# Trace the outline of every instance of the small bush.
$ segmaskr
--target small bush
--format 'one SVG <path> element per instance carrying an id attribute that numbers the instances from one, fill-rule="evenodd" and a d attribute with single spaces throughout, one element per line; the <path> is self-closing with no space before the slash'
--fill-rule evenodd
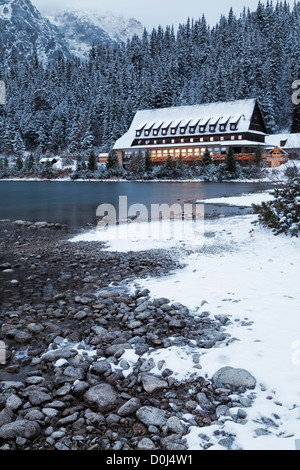
<path id="1" fill-rule="evenodd" d="M 253 204 L 252 206 L 255 214 L 258 214 L 258 223 L 264 226 L 271 228 L 274 234 L 277 235 L 283 233 L 292 236 L 298 237 L 300 230 L 300 176 L 288 179 L 288 182 L 284 188 L 277 189 L 273 190 L 274 200 L 266 202 L 264 202 L 260 205 Z"/>

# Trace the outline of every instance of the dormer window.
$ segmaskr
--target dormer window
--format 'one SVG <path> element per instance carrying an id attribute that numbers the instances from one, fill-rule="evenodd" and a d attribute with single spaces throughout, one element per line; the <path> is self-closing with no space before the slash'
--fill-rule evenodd
<path id="1" fill-rule="evenodd" d="M 221 124 L 220 127 L 220 131 L 225 131 L 226 127 L 224 124 Z"/>
<path id="2" fill-rule="evenodd" d="M 138 130 L 136 132 L 136 137 L 140 137 L 141 136 L 141 132 L 142 131 Z"/>
<path id="3" fill-rule="evenodd" d="M 158 130 L 156 129 L 154 130 L 153 131 L 153 135 L 158 135 Z"/>
<path id="4" fill-rule="evenodd" d="M 205 126 L 199 126 L 199 132 L 205 132 Z"/>
<path id="5" fill-rule="evenodd" d="M 190 133 L 193 133 L 191 134 L 195 133 L 195 127 L 193 126 L 191 127 L 190 128 Z"/>
<path id="6" fill-rule="evenodd" d="M 216 126 L 214 125 L 210 125 L 209 128 L 210 133 L 211 132 L 215 132 Z"/>
<path id="7" fill-rule="evenodd" d="M 144 132 L 145 136 L 149 136 L 149 130 L 145 130 Z"/>
<path id="8" fill-rule="evenodd" d="M 180 128 L 180 133 L 183 134 L 185 133 L 185 128 L 183 127 Z"/>
<path id="9" fill-rule="evenodd" d="M 175 134 L 176 132 L 176 128 L 172 128 L 171 131 L 172 134 Z"/>
<path id="10" fill-rule="evenodd" d="M 237 129 L 237 125 L 235 123 L 231 123 L 230 126 L 230 130 L 236 130 Z"/>
<path id="11" fill-rule="evenodd" d="M 166 129 L 162 129 L 162 134 L 165 135 L 166 135 L 167 131 Z"/>

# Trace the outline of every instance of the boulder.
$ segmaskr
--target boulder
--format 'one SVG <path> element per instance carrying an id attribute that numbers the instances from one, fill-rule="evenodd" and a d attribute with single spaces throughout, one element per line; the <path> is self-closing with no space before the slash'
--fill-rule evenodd
<path id="1" fill-rule="evenodd" d="M 159 378 L 153 375 L 147 374 L 142 377 L 142 381 L 143 387 L 147 393 L 152 393 L 158 390 L 160 390 L 168 387 L 168 383 L 166 381 Z"/>
<path id="2" fill-rule="evenodd" d="M 41 431 L 40 425 L 36 422 L 23 419 L 22 419 L 3 425 L 0 429 L 0 438 L 4 440 L 15 439 L 13 438 L 21 437 L 27 439 L 32 439 L 37 438 Z"/>
<path id="3" fill-rule="evenodd" d="M 166 414 L 167 413 L 163 410 L 150 406 L 142 406 L 136 413 L 137 418 L 144 424 L 148 426 L 150 425 L 159 426 L 163 424 L 165 420 Z"/>
<path id="4" fill-rule="evenodd" d="M 256 379 L 252 376 L 250 372 L 244 369 L 229 367 L 231 366 L 227 366 L 220 369 L 214 374 L 212 379 L 215 385 L 218 387 L 226 386 L 227 385 L 238 388 L 240 387 L 244 387 L 248 389 L 254 389 L 256 385 Z"/>
<path id="5" fill-rule="evenodd" d="M 107 412 L 115 408 L 119 402 L 118 395 L 115 390 L 111 385 L 105 383 L 101 383 L 92 387 L 84 393 L 84 401 L 92 408 L 102 413 Z"/>

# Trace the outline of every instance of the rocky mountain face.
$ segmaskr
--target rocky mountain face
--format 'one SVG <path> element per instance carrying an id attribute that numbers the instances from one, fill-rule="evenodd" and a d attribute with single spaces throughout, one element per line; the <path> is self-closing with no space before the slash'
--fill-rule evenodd
<path id="1" fill-rule="evenodd" d="M 0 0 L 0 62 L 4 65 L 23 62 L 36 54 L 40 62 L 46 63 L 55 59 L 61 52 L 66 59 L 74 55 L 83 59 L 87 57 L 92 44 L 126 41 L 135 34 L 141 35 L 143 31 L 141 23 L 132 18 L 128 19 L 108 13 L 101 15 L 94 12 L 74 11 L 67 11 L 49 16 L 43 16 L 29 0 Z"/>
<path id="2" fill-rule="evenodd" d="M 48 16 L 49 21 L 53 24 L 64 34 L 69 46 L 70 51 L 75 55 L 82 58 L 86 58 L 91 47 L 100 43 L 125 42 L 135 34 L 141 36 L 143 32 L 143 27 L 140 22 L 133 18 L 126 19 L 121 15 L 116 16 L 108 12 L 101 14 L 95 11 L 86 11 L 79 10 L 75 11 L 65 11 L 54 15 Z"/>
<path id="3" fill-rule="evenodd" d="M 63 35 L 56 26 L 50 23 L 48 19 L 44 18 L 29 0 L 0 0 L 0 61 L 3 65 L 15 63 L 23 62 L 36 54 L 39 60 L 44 63 L 49 61 L 55 59 L 60 52 L 66 57 L 70 56 L 68 45 Z"/>

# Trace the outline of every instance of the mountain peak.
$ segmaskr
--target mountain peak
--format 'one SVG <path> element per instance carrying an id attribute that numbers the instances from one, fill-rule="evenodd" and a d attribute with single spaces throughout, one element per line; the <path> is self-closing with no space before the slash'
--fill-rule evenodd
<path id="1" fill-rule="evenodd" d="M 60 53 L 66 56 L 70 56 L 67 44 L 63 36 L 56 27 L 43 17 L 37 9 L 29 0 L 0 0 L 0 43 L 2 47 L 0 49 L 0 61 L 4 64 L 9 64 L 16 63 L 20 61 L 26 61 L 28 57 L 36 55 L 40 61 L 44 63 L 56 57 Z"/>
<path id="2" fill-rule="evenodd" d="M 94 10 L 66 10 L 59 13 L 55 13 L 47 16 L 50 22 L 56 26 L 64 35 L 69 45 L 71 52 L 79 57 L 86 58 L 89 51 L 93 44 L 119 42 L 125 42 L 135 34 L 141 36 L 143 32 L 143 26 L 139 21 L 133 18 L 126 18 L 122 15 L 116 15 L 109 11 L 101 12 Z"/>

